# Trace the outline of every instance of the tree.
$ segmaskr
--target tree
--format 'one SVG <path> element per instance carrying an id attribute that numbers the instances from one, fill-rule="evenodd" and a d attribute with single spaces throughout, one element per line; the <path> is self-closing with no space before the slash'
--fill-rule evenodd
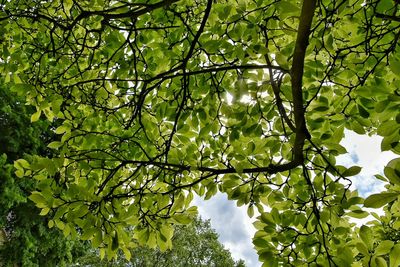
<path id="1" fill-rule="evenodd" d="M 387 191 L 368 197 L 365 201 L 350 189 L 351 177 L 360 172 L 358 165 L 348 168 L 336 165 L 335 156 L 347 152 L 340 144 L 345 128 L 361 134 L 378 134 L 383 136 L 382 149 L 399 153 L 400 56 L 399 52 L 400 20 L 399 2 L 395 0 L 362 1 L 358 0 L 312 0 L 296 1 L 280 0 L 196 1 L 192 0 L 94 1 L 44 1 L 3 1 L 0 15 L 3 53 L 1 70 L 10 86 L 26 96 L 26 102 L 36 107 L 32 122 L 47 118 L 60 124 L 55 131 L 59 139 L 47 145 L 59 154 L 50 158 L 37 156 L 24 165 L 16 163 L 17 172 L 22 176 L 31 176 L 39 181 L 39 188 L 30 197 L 44 213 L 51 212 L 50 227 L 56 226 L 72 236 L 82 233 L 81 237 L 100 249 L 101 256 L 113 257 L 120 247 L 129 259 L 131 247 L 137 244 L 170 249 L 174 224 L 187 224 L 197 209 L 190 206 L 194 193 L 209 199 L 218 191 L 225 193 L 239 205 L 248 205 L 248 214 L 253 217 L 255 207 L 260 214 L 255 225 L 258 230 L 253 242 L 265 266 L 373 266 L 398 265 L 397 255 L 400 245 L 382 235 L 382 229 L 389 225 L 398 230 L 400 159 L 395 159 L 386 166 L 385 175 L 377 178 L 387 181 Z M 367 217 L 362 205 L 373 208 L 385 206 L 386 216 L 376 216 L 375 226 L 356 227 L 349 219 Z"/>
<path id="2" fill-rule="evenodd" d="M 145 247 L 138 247 L 131 249 L 132 259 L 128 261 L 122 257 L 111 263 L 104 261 L 98 261 L 98 251 L 94 251 L 94 254 L 84 256 L 77 260 L 79 264 L 73 266 L 88 266 L 95 267 L 108 266 L 112 267 L 123 266 L 152 266 L 156 267 L 177 266 L 224 266 L 228 267 L 233 266 L 245 266 L 242 260 L 235 262 L 232 258 L 229 251 L 225 249 L 219 242 L 217 233 L 211 227 L 209 220 L 204 221 L 199 218 L 195 218 L 191 224 L 187 225 L 180 225 L 175 227 L 175 233 L 172 239 L 173 248 L 162 253 L 159 249 L 152 249 Z"/>
<path id="3" fill-rule="evenodd" d="M 85 253 L 89 247 L 78 240 L 64 237 L 61 231 L 57 229 L 49 230 L 47 226 L 48 218 L 39 215 L 40 211 L 33 202 L 27 199 L 31 191 L 35 189 L 35 181 L 29 178 L 19 178 L 14 175 L 13 161 L 29 154 L 35 154 L 44 156 L 50 154 L 44 142 L 51 139 L 51 131 L 48 131 L 49 123 L 45 121 L 29 126 L 31 109 L 23 104 L 23 99 L 10 93 L 6 87 L 0 85 L 0 181 L 0 200 L 1 204 L 0 215 L 0 229 L 2 234 L 0 248 L 0 260 L 1 266 L 54 266 L 72 262 L 74 258 Z"/>

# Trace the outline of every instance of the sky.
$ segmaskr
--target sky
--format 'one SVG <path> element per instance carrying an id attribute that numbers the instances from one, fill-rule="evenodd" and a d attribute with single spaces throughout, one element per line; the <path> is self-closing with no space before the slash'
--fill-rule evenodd
<path id="1" fill-rule="evenodd" d="M 252 224 L 252 220 L 247 216 L 247 210 L 245 206 L 239 207 L 236 206 L 236 202 L 228 200 L 226 194 L 219 193 L 211 199 L 204 201 L 198 197 L 194 199 L 194 203 L 198 208 L 200 216 L 204 219 L 210 219 L 211 225 L 219 235 L 219 241 L 223 244 L 225 248 L 229 249 L 232 255 L 235 260 L 244 259 L 247 267 L 256 267 L 262 265 L 258 261 L 258 256 L 253 247 L 252 238 L 255 232 L 255 229 Z"/>
<path id="2" fill-rule="evenodd" d="M 395 154 L 389 151 L 381 152 L 380 147 L 382 138 L 378 136 L 374 136 L 370 137 L 365 135 L 359 135 L 353 132 L 347 131 L 344 140 L 340 143 L 347 149 L 348 153 L 337 158 L 337 164 L 348 166 L 357 165 L 363 168 L 362 169 L 359 175 L 352 177 L 353 185 L 353 189 L 358 189 L 360 195 L 365 197 L 373 193 L 376 193 L 384 189 L 384 183 L 374 177 L 375 174 L 383 174 L 383 168 L 389 161 L 395 157 Z"/>
<path id="3" fill-rule="evenodd" d="M 193 204 L 198 206 L 200 216 L 204 219 L 210 219 L 212 226 L 219 235 L 219 239 L 226 249 L 230 250 L 234 260 L 243 259 L 248 267 L 258 267 L 262 265 L 258 260 L 258 256 L 253 247 L 252 240 L 255 230 L 252 224 L 252 220 L 247 215 L 247 211 L 245 206 L 237 207 L 235 202 L 227 200 L 226 194 L 219 193 L 209 200 L 205 201 L 196 197 Z M 369 195 L 383 190 L 384 186 L 382 182 L 374 177 L 374 174 L 383 174 L 383 168 L 390 160 L 394 158 L 394 154 L 390 152 L 380 152 L 381 137 L 375 136 L 371 137 L 357 134 L 347 131 L 344 140 L 340 143 L 347 149 L 348 153 L 337 158 L 337 164 L 348 166 L 356 165 L 363 167 L 359 175 L 350 178 L 353 180 L 353 189 L 358 189 L 361 196 L 365 197 Z"/>

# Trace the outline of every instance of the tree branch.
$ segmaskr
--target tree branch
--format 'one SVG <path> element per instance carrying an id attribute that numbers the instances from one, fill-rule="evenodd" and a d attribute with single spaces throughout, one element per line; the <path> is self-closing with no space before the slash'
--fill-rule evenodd
<path id="1" fill-rule="evenodd" d="M 178 0 L 165 0 L 154 4 L 146 6 L 144 8 L 137 10 L 130 10 L 126 12 L 122 13 L 106 13 L 103 11 L 82 11 L 82 13 L 77 16 L 71 24 L 67 26 L 69 28 L 67 29 L 72 29 L 78 22 L 84 18 L 91 17 L 89 16 L 97 15 L 101 16 L 106 20 L 114 19 L 131 18 L 136 18 L 147 13 L 159 8 L 162 8 L 170 5 L 175 2 L 180 1 Z"/>
<path id="2" fill-rule="evenodd" d="M 235 65 L 218 67 L 209 68 L 205 68 L 200 70 L 188 71 L 184 73 L 177 73 L 163 77 L 164 79 L 168 79 L 182 76 L 186 75 L 187 76 L 216 72 L 231 70 L 249 70 L 264 69 L 268 69 L 277 70 L 283 73 L 288 73 L 288 70 L 286 70 L 278 66 L 276 66 L 268 64 L 259 65 L 253 64 L 247 64 L 243 65 L 238 65 L 240 66 Z M 145 82 L 149 82 L 162 78 L 163 74 L 161 74 L 147 80 Z"/>
<path id="3" fill-rule="evenodd" d="M 293 63 L 291 71 L 292 94 L 293 98 L 294 112 L 296 131 L 296 135 L 294 147 L 294 160 L 300 164 L 304 160 L 303 149 L 305 138 L 310 138 L 310 135 L 306 127 L 306 123 L 304 114 L 305 110 L 303 104 L 302 81 L 304 69 L 304 63 L 306 51 L 308 44 L 309 36 L 311 32 L 311 26 L 316 6 L 316 0 L 304 0 L 300 16 L 300 19 L 297 36 L 293 58 Z"/>
<path id="4" fill-rule="evenodd" d="M 378 18 L 385 19 L 393 21 L 400 22 L 400 16 L 386 15 L 387 14 L 376 13 L 376 17 Z"/>
<path id="5" fill-rule="evenodd" d="M 170 5 L 180 0 L 165 0 L 149 5 L 144 5 L 143 8 L 132 10 L 122 13 L 108 13 L 105 11 L 90 11 L 84 10 L 69 24 L 65 25 L 58 21 L 44 14 L 38 13 L 25 13 L 13 14 L 8 10 L 4 10 L 8 16 L 0 18 L 0 21 L 8 19 L 14 17 L 22 17 L 34 19 L 42 19 L 46 20 L 51 23 L 63 30 L 72 30 L 79 21 L 85 18 L 96 15 L 103 17 L 104 20 L 116 19 L 129 18 L 136 18 L 147 13 L 159 8 L 162 8 Z"/>
<path id="6" fill-rule="evenodd" d="M 156 166 L 162 169 L 169 171 L 174 171 L 179 173 L 185 171 L 197 171 L 208 174 L 201 175 L 199 179 L 187 184 L 177 185 L 173 185 L 173 189 L 169 191 L 162 193 L 164 194 L 168 194 L 176 190 L 185 188 L 189 188 L 210 177 L 225 174 L 234 174 L 239 172 L 234 168 L 227 168 L 223 169 L 206 167 L 195 167 L 187 165 L 182 165 L 170 163 L 161 162 L 141 161 L 128 160 L 122 162 L 121 165 L 124 166 L 130 164 L 134 164 L 140 166 Z M 266 173 L 270 175 L 281 172 L 291 170 L 299 165 L 296 161 L 292 161 L 287 163 L 276 165 L 271 164 L 266 167 L 246 168 L 241 171 L 241 173 L 249 174 L 254 173 Z"/>
<path id="7" fill-rule="evenodd" d="M 203 18 L 199 28 L 192 42 L 188 53 L 184 59 L 182 65 L 185 70 L 187 63 L 192 55 L 194 51 L 196 45 L 200 37 L 203 32 L 209 16 L 210 14 L 213 1 L 214 0 L 208 0 L 207 3 L 207 4 Z"/>
<path id="8" fill-rule="evenodd" d="M 188 165 L 184 165 L 162 162 L 145 161 L 129 160 L 121 162 L 121 166 L 124 166 L 128 164 L 133 164 L 143 166 L 156 166 L 163 169 L 167 169 L 171 171 L 181 172 L 186 171 L 193 171 L 208 172 L 214 175 L 228 174 L 239 173 L 234 167 L 224 169 L 207 167 L 197 167 Z M 276 165 L 271 164 L 266 167 L 246 168 L 241 171 L 241 173 L 260 173 L 265 172 L 263 173 L 273 174 L 289 170 L 295 168 L 298 164 L 297 165 L 293 162 L 290 162 L 282 164 Z"/>
<path id="9" fill-rule="evenodd" d="M 86 11 L 82 12 L 90 16 L 91 15 L 99 15 L 103 17 L 105 18 L 103 19 L 110 19 L 131 18 L 135 18 L 141 15 L 143 15 L 156 9 L 165 7 L 179 1 L 180 0 L 163 0 L 165 1 L 161 1 L 154 4 L 147 5 L 143 5 L 144 8 L 137 10 L 130 10 L 126 12 L 122 13 L 107 13 L 103 11 Z"/>
<path id="10" fill-rule="evenodd" d="M 280 79 L 282 79 L 282 75 L 279 75 L 278 81 L 275 81 L 274 76 L 273 70 L 272 68 L 268 68 L 271 84 L 275 98 L 276 104 L 278 108 L 278 111 L 280 115 L 292 131 L 295 132 L 295 127 L 292 122 L 287 115 L 285 108 L 284 108 L 282 100 L 280 96 Z M 268 40 L 269 42 L 267 29 L 265 27 L 261 27 L 265 35 L 266 41 L 266 45 L 265 43 L 266 49 L 268 46 Z M 264 57 L 268 65 L 272 65 L 268 55 L 267 53 Z M 285 127 L 283 124 L 283 128 L 285 131 Z"/>

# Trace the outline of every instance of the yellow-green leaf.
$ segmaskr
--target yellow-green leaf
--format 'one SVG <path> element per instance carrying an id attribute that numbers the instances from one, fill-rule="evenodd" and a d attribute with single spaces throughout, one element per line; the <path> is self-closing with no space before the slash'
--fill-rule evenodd
<path id="1" fill-rule="evenodd" d="M 359 172 L 360 174 L 360 172 L 362 168 L 358 166 L 353 166 L 348 169 L 344 171 L 342 175 L 345 177 L 357 175 Z"/>
<path id="2" fill-rule="evenodd" d="M 32 114 L 31 118 L 31 122 L 35 122 L 39 120 L 41 114 L 41 110 L 38 110 L 38 111 L 33 114 Z"/>
<path id="3" fill-rule="evenodd" d="M 364 202 L 364 206 L 366 207 L 373 208 L 379 208 L 390 202 L 394 201 L 399 195 L 399 193 L 377 193 L 379 194 L 374 194 L 369 196 Z"/>
<path id="4" fill-rule="evenodd" d="M 389 255 L 389 259 L 390 267 L 396 267 L 400 266 L 400 244 L 396 244 L 392 249 Z"/>
<path id="5" fill-rule="evenodd" d="M 58 141 L 54 141 L 50 143 L 46 146 L 49 148 L 53 149 L 57 149 L 63 145 L 63 143 Z"/>

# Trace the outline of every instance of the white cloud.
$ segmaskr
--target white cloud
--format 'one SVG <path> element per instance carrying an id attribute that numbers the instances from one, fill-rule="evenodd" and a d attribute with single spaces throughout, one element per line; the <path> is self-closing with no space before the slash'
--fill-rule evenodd
<path id="1" fill-rule="evenodd" d="M 203 200 L 199 197 L 195 197 L 194 201 L 194 205 L 198 206 L 200 217 L 207 219 L 211 219 L 212 228 L 216 230 L 219 235 L 219 239 L 224 246 L 231 251 L 232 256 L 236 260 L 242 259 L 246 261 L 246 266 L 253 267 L 261 266 L 261 264 L 258 260 L 258 256 L 253 247 L 252 240 L 255 230 L 252 224 L 252 220 L 247 215 L 247 211 L 245 206 L 237 207 L 235 202 L 228 200 L 225 194 L 218 193 L 216 196 L 206 201 Z"/>
<path id="2" fill-rule="evenodd" d="M 348 167 L 355 165 L 362 167 L 361 173 L 351 179 L 353 180 L 352 189 L 357 189 L 362 197 L 366 197 L 371 194 L 383 191 L 385 183 L 382 181 L 377 179 L 374 175 L 379 174 L 383 174 L 384 166 L 392 159 L 397 156 L 394 153 L 387 151 L 382 152 L 380 148 L 382 137 L 376 135 L 374 136 L 359 135 L 353 132 L 345 131 L 345 137 L 341 143 L 347 149 L 348 153 L 337 158 L 337 164 L 341 164 Z M 369 215 L 368 217 L 361 219 L 352 218 L 352 222 L 356 223 L 358 227 L 374 219 L 372 215 Z M 381 216 L 384 213 L 382 209 L 373 209 L 363 208 L 370 212 L 374 212 Z"/>
<path id="3" fill-rule="evenodd" d="M 387 151 L 381 152 L 380 146 L 382 138 L 378 136 L 359 135 L 353 132 L 347 131 L 345 133 L 345 137 L 341 144 L 347 149 L 348 153 L 337 158 L 337 163 L 349 167 L 355 164 L 363 168 L 359 175 L 351 178 L 352 182 L 353 182 L 352 189 L 358 189 L 361 195 L 365 197 L 370 194 L 379 192 L 384 190 L 384 183 L 373 176 L 376 174 L 382 174 L 384 167 L 389 161 L 395 157 L 394 153 Z"/>

